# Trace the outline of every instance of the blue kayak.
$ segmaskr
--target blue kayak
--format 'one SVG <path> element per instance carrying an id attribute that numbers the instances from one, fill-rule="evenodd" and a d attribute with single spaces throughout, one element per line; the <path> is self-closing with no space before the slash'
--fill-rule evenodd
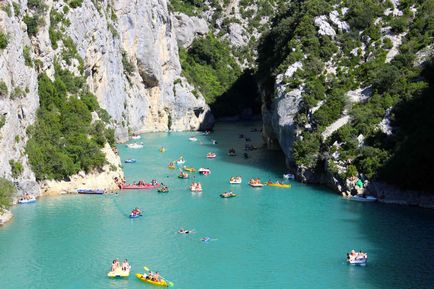
<path id="1" fill-rule="evenodd" d="M 105 190 L 103 189 L 77 189 L 77 193 L 82 194 L 104 194 L 105 192 Z"/>
<path id="2" fill-rule="evenodd" d="M 142 215 L 142 214 L 131 214 L 130 213 L 129 218 L 133 218 L 131 219 L 136 218 L 143 216 Z"/>
<path id="3" fill-rule="evenodd" d="M 123 162 L 125 163 L 136 163 L 136 160 L 134 159 L 128 159 Z"/>

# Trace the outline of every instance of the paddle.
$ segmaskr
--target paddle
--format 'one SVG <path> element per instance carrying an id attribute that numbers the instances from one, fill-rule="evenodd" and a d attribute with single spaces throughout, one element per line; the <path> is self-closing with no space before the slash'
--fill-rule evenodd
<path id="1" fill-rule="evenodd" d="M 174 283 L 161 276 L 160 277 L 168 283 L 168 287 L 173 287 L 174 285 Z M 146 266 L 144 266 L 144 270 L 146 271 L 150 271 L 150 269 Z"/>

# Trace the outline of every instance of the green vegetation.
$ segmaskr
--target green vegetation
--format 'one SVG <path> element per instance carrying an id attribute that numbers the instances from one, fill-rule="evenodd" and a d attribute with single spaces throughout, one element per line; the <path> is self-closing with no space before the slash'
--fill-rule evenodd
<path id="1" fill-rule="evenodd" d="M 325 161 L 333 174 L 339 174 L 331 154 L 338 152 L 338 162 L 347 166 L 346 173 L 340 177 L 356 176 L 360 174 L 371 180 L 380 179 L 408 188 L 431 191 L 427 181 L 434 177 L 429 166 L 434 160 L 430 154 L 434 146 L 433 125 L 434 105 L 432 101 L 433 90 L 432 63 L 422 71 L 415 63 L 417 52 L 431 44 L 434 35 L 433 14 L 434 2 L 430 0 L 410 0 L 402 1 L 399 8 L 405 13 L 401 16 L 384 16 L 384 11 L 392 3 L 372 0 L 365 1 L 349 0 L 345 1 L 306 0 L 290 2 L 287 9 L 278 14 L 272 23 L 272 27 L 259 41 L 257 62 L 258 66 L 257 73 L 261 86 L 269 97 L 265 99 L 267 106 L 273 101 L 275 78 L 298 60 L 304 65 L 291 78 L 282 80 L 288 90 L 303 87 L 301 108 L 295 119 L 295 125 L 301 134 L 295 139 L 292 152 L 295 164 L 312 169 L 323 170 Z M 327 36 L 318 36 L 318 29 L 314 24 L 314 17 L 329 13 L 336 4 L 350 8 L 343 18 L 349 23 L 351 30 L 347 32 L 338 32 L 334 40 Z M 400 52 L 390 63 L 386 63 L 386 52 L 394 46 L 392 42 L 381 30 L 390 24 L 393 33 L 407 32 L 400 47 Z M 351 117 L 350 123 L 342 127 L 325 141 L 320 136 L 325 128 L 342 115 L 344 109 L 348 111 Z M 373 93 L 367 101 L 355 104 L 347 103 L 346 92 L 361 87 L 370 87 Z M 385 116 L 390 119 L 395 134 L 387 135 L 378 128 Z M 325 69 L 325 62 L 331 62 L 336 68 L 336 75 L 328 74 Z M 323 101 L 321 106 L 313 113 L 309 110 Z M 415 7 L 417 11 L 414 16 L 409 7 Z M 363 136 L 363 141 L 358 141 L 358 136 Z M 381 21 L 375 20 L 383 16 Z"/>
<path id="2" fill-rule="evenodd" d="M 33 63 L 30 53 L 30 47 L 26 46 L 24 47 L 23 48 L 23 55 L 25 63 L 26 66 L 33 67 Z"/>
<path id="3" fill-rule="evenodd" d="M 175 11 L 183 13 L 190 16 L 195 16 L 199 15 L 202 10 L 202 8 L 204 5 L 205 0 L 174 0 L 170 1 L 170 6 L 169 6 L 172 11 Z"/>
<path id="4" fill-rule="evenodd" d="M 5 125 L 6 121 L 6 116 L 7 115 L 3 114 L 1 115 L 0 116 L 0 129 Z"/>
<path id="5" fill-rule="evenodd" d="M 36 35 L 38 31 L 40 26 L 44 24 L 43 14 L 44 14 L 47 8 L 47 7 L 42 0 L 29 0 L 27 3 L 28 8 L 32 10 L 33 14 L 33 17 L 28 14 L 24 15 L 23 20 L 27 27 L 27 32 L 29 36 L 29 37 L 34 36 Z"/>
<path id="6" fill-rule="evenodd" d="M 0 32 L 0 49 L 5 49 L 7 47 L 8 43 L 8 35 L 6 33 L 2 32 Z"/>
<path id="7" fill-rule="evenodd" d="M 4 81 L 0 81 L 0 96 L 8 96 L 8 88 L 5 82 Z"/>
<path id="8" fill-rule="evenodd" d="M 134 73 L 135 69 L 134 65 L 132 64 L 128 58 L 127 52 L 125 51 L 123 51 L 122 54 L 122 62 L 124 69 L 127 75 L 132 75 Z"/>
<path id="9" fill-rule="evenodd" d="M 101 117 L 104 111 L 99 106 L 95 96 L 88 91 L 82 77 L 76 77 L 68 71 L 62 70 L 59 65 L 55 64 L 55 78 L 53 82 L 44 74 L 40 75 L 38 81 L 38 89 L 40 100 L 40 107 L 37 112 L 37 120 L 34 126 L 30 127 L 28 131 L 30 138 L 26 146 L 26 152 L 33 170 L 38 180 L 45 179 L 61 179 L 74 174 L 81 170 L 88 172 L 105 164 L 105 158 L 101 150 L 105 142 L 114 143 L 114 130 L 106 128 L 106 123 L 102 121 L 92 122 L 91 111 L 97 111 Z"/>
<path id="10" fill-rule="evenodd" d="M 12 17 L 12 8 L 10 4 L 11 3 L 0 3 L 0 8 L 7 13 L 8 17 Z"/>
<path id="11" fill-rule="evenodd" d="M 19 3 L 15 2 L 12 2 L 13 7 L 14 9 L 14 13 L 15 17 L 18 17 L 20 14 L 21 7 Z"/>
<path id="12" fill-rule="evenodd" d="M 10 96 L 11 99 L 13 100 L 19 98 L 21 98 L 25 96 L 25 91 L 20 87 L 15 87 Z"/>
<path id="13" fill-rule="evenodd" d="M 27 32 L 29 36 L 29 37 L 34 36 L 36 35 L 39 29 L 39 25 L 40 26 L 44 23 L 43 18 L 37 15 L 32 16 L 26 15 L 23 18 L 23 20 L 27 27 Z"/>
<path id="14" fill-rule="evenodd" d="M 9 162 L 11 169 L 12 177 L 16 179 L 17 178 L 21 175 L 24 169 L 22 163 L 18 161 L 13 160 L 9 160 Z"/>
<path id="15" fill-rule="evenodd" d="M 180 59 L 184 74 L 189 81 L 199 90 L 209 104 L 214 103 L 216 99 L 229 89 L 235 82 L 242 73 L 240 68 L 231 54 L 230 49 L 227 44 L 221 42 L 213 36 L 210 35 L 205 38 L 196 38 L 188 51 L 180 48 Z"/>
<path id="16" fill-rule="evenodd" d="M 4 212 L 4 210 L 10 208 L 12 204 L 12 197 L 16 192 L 16 188 L 12 182 L 2 177 L 0 177 L 0 213 Z"/>
<path id="17" fill-rule="evenodd" d="M 68 3 L 70 7 L 74 9 L 75 8 L 81 7 L 81 6 L 83 2 L 83 0 L 69 0 Z"/>

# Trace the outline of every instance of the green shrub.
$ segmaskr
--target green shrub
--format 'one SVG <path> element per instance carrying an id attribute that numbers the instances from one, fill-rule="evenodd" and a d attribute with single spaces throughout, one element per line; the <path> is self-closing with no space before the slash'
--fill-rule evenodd
<path id="1" fill-rule="evenodd" d="M 10 208 L 12 204 L 12 197 L 16 192 L 16 188 L 12 182 L 2 177 L 0 177 L 0 212 L 4 212 L 4 210 Z"/>
<path id="2" fill-rule="evenodd" d="M 8 17 L 12 17 L 12 8 L 10 4 L 11 3 L 0 3 L 0 8 L 7 13 Z"/>
<path id="3" fill-rule="evenodd" d="M 210 34 L 205 38 L 196 38 L 193 42 L 189 50 L 180 49 L 180 59 L 184 74 L 189 81 L 198 89 L 205 98 L 207 103 L 211 104 L 234 84 L 237 78 L 241 76 L 242 72 L 231 53 L 228 44 L 220 41 Z"/>
<path id="4" fill-rule="evenodd" d="M 33 67 L 33 63 L 30 53 L 30 47 L 26 46 L 24 46 L 23 49 L 23 55 L 25 63 L 26 66 Z"/>
<path id="5" fill-rule="evenodd" d="M 8 96 L 8 88 L 5 82 L 4 81 L 0 81 L 0 96 Z"/>
<path id="6" fill-rule="evenodd" d="M 83 2 L 83 0 L 69 0 L 68 3 L 70 7 L 74 9 L 74 8 L 81 7 L 81 6 Z"/>
<path id="7" fill-rule="evenodd" d="M 14 9 L 14 13 L 17 18 L 20 14 L 21 7 L 19 3 L 13 2 L 12 3 Z"/>
<path id="8" fill-rule="evenodd" d="M 7 115 L 3 114 L 1 115 L 0 116 L 0 129 L 5 125 L 6 121 L 6 116 Z"/>
<path id="9" fill-rule="evenodd" d="M 92 119 L 91 111 L 103 111 L 99 106 L 94 96 L 90 94 L 85 86 L 83 78 L 74 76 L 71 72 L 63 70 L 55 62 L 55 78 L 53 82 L 44 74 L 40 75 L 38 81 L 38 91 L 40 99 L 40 106 L 37 112 L 37 120 L 34 126 L 28 129 L 29 140 L 26 145 L 26 152 L 29 157 L 29 161 L 38 180 L 47 179 L 62 179 L 76 173 L 80 170 L 88 172 L 95 168 L 102 167 L 105 163 L 105 157 L 101 150 L 105 142 L 114 143 L 114 133 L 106 128 L 104 122 L 91 123 Z"/>
<path id="10" fill-rule="evenodd" d="M 11 93 L 10 98 L 13 100 L 19 98 L 21 98 L 25 96 L 25 91 L 20 87 L 15 87 L 13 91 Z"/>
<path id="11" fill-rule="evenodd" d="M 24 169 L 22 163 L 18 161 L 13 160 L 9 160 L 9 162 L 11 169 L 12 177 L 16 179 L 17 178 L 21 175 Z"/>
<path id="12" fill-rule="evenodd" d="M 30 16 L 27 13 L 23 18 L 23 20 L 27 27 L 27 32 L 29 36 L 29 37 L 34 36 L 36 35 L 39 29 L 39 26 L 43 24 L 44 22 L 43 18 L 38 15 Z"/>
<path id="13" fill-rule="evenodd" d="M 5 49 L 7 47 L 8 43 L 8 35 L 6 33 L 2 32 L 0 32 L 0 49 Z"/>
<path id="14" fill-rule="evenodd" d="M 36 12 L 40 14 L 40 13 L 44 12 L 47 7 L 44 3 L 44 1 L 42 0 L 28 0 L 27 2 L 27 6 L 31 9 L 36 11 Z"/>
<path id="15" fill-rule="evenodd" d="M 128 56 L 126 51 L 123 51 L 122 54 L 122 63 L 124 68 L 124 72 L 125 70 L 126 74 L 131 75 L 134 73 L 135 69 L 134 65 L 129 61 Z"/>

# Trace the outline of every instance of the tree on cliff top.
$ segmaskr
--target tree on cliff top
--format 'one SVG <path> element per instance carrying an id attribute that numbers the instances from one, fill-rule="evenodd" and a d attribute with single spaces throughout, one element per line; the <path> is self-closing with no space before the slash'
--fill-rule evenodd
<path id="1" fill-rule="evenodd" d="M 12 200 L 11 196 L 16 193 L 16 189 L 12 182 L 4 178 L 0 177 L 0 213 L 3 213 L 5 209 L 8 209 L 12 204 Z"/>

